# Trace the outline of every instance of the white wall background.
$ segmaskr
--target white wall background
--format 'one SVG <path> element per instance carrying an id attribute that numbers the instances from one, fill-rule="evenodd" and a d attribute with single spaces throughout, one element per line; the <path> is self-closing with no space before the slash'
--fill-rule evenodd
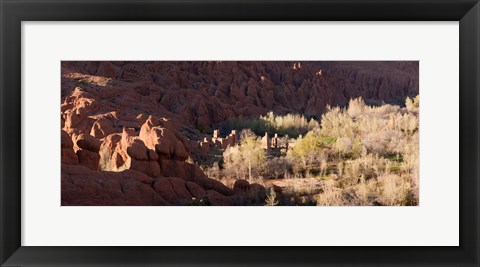
<path id="1" fill-rule="evenodd" d="M 162 22 L 136 23 L 24 22 L 22 28 L 22 246 L 106 245 L 110 246 L 133 245 L 326 245 L 330 246 L 357 245 L 440 245 L 458 245 L 459 231 L 458 215 L 459 155 L 459 33 L 458 22 L 348 22 L 280 22 L 217 22 Z M 420 124 L 420 207 L 60 207 L 60 60 L 420 60 L 421 119 Z"/>

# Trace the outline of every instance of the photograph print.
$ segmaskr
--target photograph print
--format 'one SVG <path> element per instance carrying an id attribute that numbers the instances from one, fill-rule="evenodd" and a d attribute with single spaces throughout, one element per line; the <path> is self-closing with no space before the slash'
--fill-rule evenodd
<path id="1" fill-rule="evenodd" d="M 61 206 L 419 206 L 419 61 L 88 61 L 61 61 Z"/>

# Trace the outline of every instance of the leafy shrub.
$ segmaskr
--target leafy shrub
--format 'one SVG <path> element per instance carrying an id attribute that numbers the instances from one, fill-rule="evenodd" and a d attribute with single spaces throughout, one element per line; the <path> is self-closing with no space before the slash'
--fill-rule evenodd
<path id="1" fill-rule="evenodd" d="M 246 118 L 242 116 L 231 119 L 222 126 L 227 132 L 234 129 L 238 130 L 249 129 L 257 135 L 262 136 L 266 131 L 269 135 L 273 135 L 276 133 L 281 136 L 297 137 L 309 131 L 319 127 L 319 123 L 314 119 L 312 117 L 309 121 L 305 116 L 296 114 L 288 114 L 283 116 L 274 114 L 273 112 L 269 112 L 267 115 L 256 118 Z"/>
<path id="2" fill-rule="evenodd" d="M 261 143 L 259 139 L 249 136 L 247 136 L 242 140 L 240 145 L 228 147 L 225 151 L 223 155 L 224 161 L 224 171 L 228 174 L 235 174 L 236 179 L 244 179 L 248 176 L 249 180 L 252 180 L 253 177 L 258 177 L 260 173 L 264 170 L 266 163 L 266 151 L 261 147 Z"/>

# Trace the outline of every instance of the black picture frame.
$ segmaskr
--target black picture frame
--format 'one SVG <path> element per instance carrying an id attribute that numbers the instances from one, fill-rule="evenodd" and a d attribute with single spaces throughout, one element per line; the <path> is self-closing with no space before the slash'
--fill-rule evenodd
<path id="1" fill-rule="evenodd" d="M 1 266 L 106 266 L 294 266 L 371 266 L 479 266 L 479 202 L 479 136 L 480 14 L 479 0 L 268 0 L 121 0 L 117 1 L 101 0 L 0 0 L 1 31 L 0 80 L 1 84 L 0 97 L 0 258 Z M 31 247 L 21 246 L 21 135 L 21 21 L 145 21 L 149 20 L 188 21 L 204 20 L 217 21 L 248 20 L 263 21 L 459 21 L 460 29 L 460 199 L 460 246 L 456 247 Z"/>

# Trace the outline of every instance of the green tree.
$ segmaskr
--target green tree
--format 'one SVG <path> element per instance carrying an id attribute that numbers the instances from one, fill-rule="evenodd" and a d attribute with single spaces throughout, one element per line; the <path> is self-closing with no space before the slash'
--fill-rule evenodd
<path id="1" fill-rule="evenodd" d="M 314 168 L 320 167 L 321 161 L 326 159 L 326 154 L 323 147 L 324 143 L 322 138 L 314 131 L 309 131 L 305 137 L 301 137 L 297 139 L 293 148 L 288 151 L 287 156 L 293 163 L 293 166 L 297 173 L 301 172 L 306 171 L 308 172 Z"/>
<path id="2" fill-rule="evenodd" d="M 242 140 L 240 148 L 240 151 L 248 166 L 248 170 L 249 180 L 253 179 L 252 178 L 252 167 L 258 172 L 262 169 L 266 162 L 266 152 L 261 146 L 261 142 L 256 138 L 249 136 Z"/>
<path id="3" fill-rule="evenodd" d="M 227 148 L 224 153 L 224 166 L 226 174 L 235 174 L 237 179 L 243 175 L 244 179 L 247 173 L 249 180 L 252 180 L 253 176 L 261 173 L 264 168 L 266 164 L 266 150 L 262 148 L 260 140 L 252 136 L 246 136 L 241 142 L 239 146 L 235 146 Z"/>

